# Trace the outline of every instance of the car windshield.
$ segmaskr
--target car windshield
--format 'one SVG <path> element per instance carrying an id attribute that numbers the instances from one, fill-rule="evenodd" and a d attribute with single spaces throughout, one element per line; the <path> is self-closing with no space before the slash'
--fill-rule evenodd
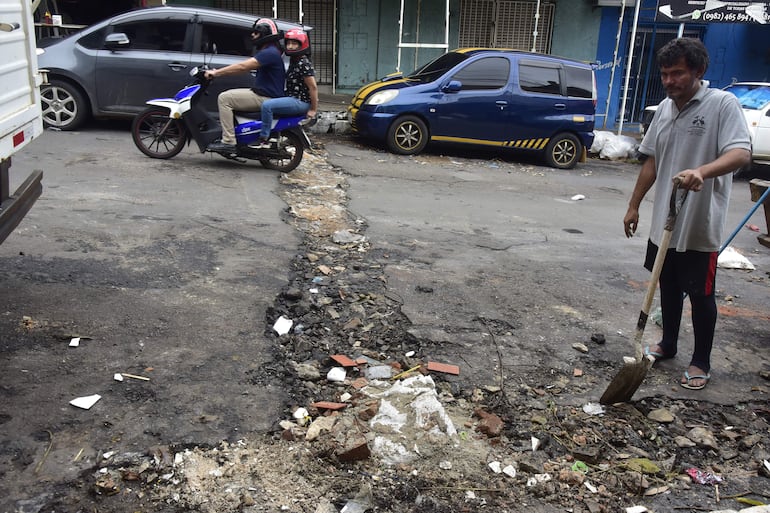
<path id="1" fill-rule="evenodd" d="M 770 85 L 754 84 L 755 85 L 743 84 L 736 84 L 727 87 L 725 90 L 732 93 L 738 98 L 741 105 L 744 109 L 755 110 L 762 109 L 770 103 Z"/>
<path id="2" fill-rule="evenodd" d="M 425 83 L 432 82 L 461 62 L 467 59 L 470 55 L 457 52 L 450 52 L 441 56 L 416 70 L 411 74 L 407 78 Z"/>

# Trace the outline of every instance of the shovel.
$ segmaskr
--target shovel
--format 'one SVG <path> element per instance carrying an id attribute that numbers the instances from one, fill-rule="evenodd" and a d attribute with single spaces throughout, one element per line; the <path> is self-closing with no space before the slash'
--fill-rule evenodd
<path id="1" fill-rule="evenodd" d="M 600 404 L 610 404 L 628 402 L 641 384 L 654 361 L 654 356 L 643 356 L 642 341 L 652 302 L 678 214 L 677 201 L 678 186 L 681 182 L 680 178 L 675 178 L 671 195 L 668 214 L 661 243 L 657 251 L 648 288 L 642 306 L 637 324 L 634 338 L 635 346 L 635 359 L 625 358 L 624 366 L 611 382 L 600 399 Z M 687 191 L 685 190 L 679 203 L 680 207 L 687 195 Z"/>

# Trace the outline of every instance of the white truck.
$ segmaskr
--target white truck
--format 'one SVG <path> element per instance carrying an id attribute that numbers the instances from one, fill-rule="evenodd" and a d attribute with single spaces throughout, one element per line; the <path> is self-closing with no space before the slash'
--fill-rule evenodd
<path id="1" fill-rule="evenodd" d="M 43 132 L 41 115 L 40 86 L 45 78 L 38 71 L 37 64 L 35 30 L 30 0 L 0 0 L 0 86 L 0 244 L 13 231 L 42 193 L 42 171 L 35 171 L 22 182 L 12 195 L 10 188 L 11 157 L 18 151 Z"/>

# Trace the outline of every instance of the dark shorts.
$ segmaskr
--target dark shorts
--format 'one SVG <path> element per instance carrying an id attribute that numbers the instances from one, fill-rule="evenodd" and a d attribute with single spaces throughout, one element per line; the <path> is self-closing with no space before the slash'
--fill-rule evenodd
<path id="1" fill-rule="evenodd" d="M 690 295 L 709 296 L 714 293 L 715 280 L 718 252 L 702 252 L 689 250 L 684 252 L 678 252 L 674 249 L 668 249 L 661 273 L 661 279 L 666 281 L 675 280 L 683 291 Z M 647 270 L 651 271 L 659 247 L 648 240 L 647 250 L 644 265 Z"/>

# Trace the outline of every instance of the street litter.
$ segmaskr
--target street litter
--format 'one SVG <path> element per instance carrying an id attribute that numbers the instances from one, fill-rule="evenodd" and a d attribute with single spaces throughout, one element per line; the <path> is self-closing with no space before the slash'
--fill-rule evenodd
<path id="1" fill-rule="evenodd" d="M 495 473 L 500 474 L 498 473 L 502 473 L 502 466 L 500 462 L 498 461 L 493 461 L 489 463 L 488 464 L 489 468 Z"/>
<path id="2" fill-rule="evenodd" d="M 101 399 L 101 395 L 95 394 L 94 395 L 79 397 L 70 401 L 69 404 L 70 404 L 76 407 L 88 410 L 97 402 Z"/>
<path id="3" fill-rule="evenodd" d="M 586 481 L 582 484 L 592 493 L 597 493 L 598 491 L 597 487 L 594 486 L 594 485 L 587 481 Z"/>
<path id="4" fill-rule="evenodd" d="M 124 378 L 129 378 L 144 381 L 150 381 L 150 378 L 148 377 L 136 375 L 125 373 L 121 373 Z"/>
<path id="5" fill-rule="evenodd" d="M 722 477 L 709 472 L 703 471 L 694 467 L 690 467 L 685 471 L 693 480 L 699 484 L 707 485 L 718 484 L 724 481 Z"/>
<path id="6" fill-rule="evenodd" d="M 589 415 L 600 415 L 604 413 L 604 406 L 598 403 L 587 403 L 583 405 L 583 413 L 587 413 Z"/>
<path id="7" fill-rule="evenodd" d="M 280 316 L 273 325 L 273 329 L 277 332 L 279 336 L 283 335 L 289 332 L 293 324 L 293 321 L 283 316 Z"/>
<path id="8" fill-rule="evenodd" d="M 115 373 L 113 377 L 114 380 L 117 381 L 121 382 L 124 381 L 123 375 L 119 373 Z"/>
<path id="9" fill-rule="evenodd" d="M 644 513 L 649 511 L 646 507 L 642 506 L 631 506 L 633 507 L 629 507 L 625 508 L 626 513 Z"/>
<path id="10" fill-rule="evenodd" d="M 75 337 L 71 339 L 69 343 L 69 347 L 78 347 L 80 342 L 80 337 Z"/>
<path id="11" fill-rule="evenodd" d="M 508 476 L 512 478 L 515 478 L 517 473 L 516 468 L 512 465 L 508 465 L 502 469 L 502 472 Z"/>
<path id="12" fill-rule="evenodd" d="M 527 487 L 531 487 L 541 483 L 547 482 L 551 480 L 551 475 L 547 473 L 537 474 L 527 480 Z"/>
<path id="13" fill-rule="evenodd" d="M 584 198 L 586 197 L 582 194 L 577 194 L 571 197 L 572 202 L 573 201 L 578 201 L 586 199 Z"/>
<path id="14" fill-rule="evenodd" d="M 728 246 L 719 254 L 717 263 L 719 267 L 730 269 L 741 269 L 754 270 L 755 268 L 753 264 L 744 256 L 731 246 Z"/>
<path id="15" fill-rule="evenodd" d="M 307 409 L 303 407 L 298 407 L 293 413 L 293 418 L 298 421 L 301 426 L 304 426 L 307 422 L 311 418 Z"/>
<path id="16" fill-rule="evenodd" d="M 533 452 L 537 450 L 539 447 L 541 443 L 541 441 L 537 438 L 533 436 L 531 438 L 531 447 Z"/>

